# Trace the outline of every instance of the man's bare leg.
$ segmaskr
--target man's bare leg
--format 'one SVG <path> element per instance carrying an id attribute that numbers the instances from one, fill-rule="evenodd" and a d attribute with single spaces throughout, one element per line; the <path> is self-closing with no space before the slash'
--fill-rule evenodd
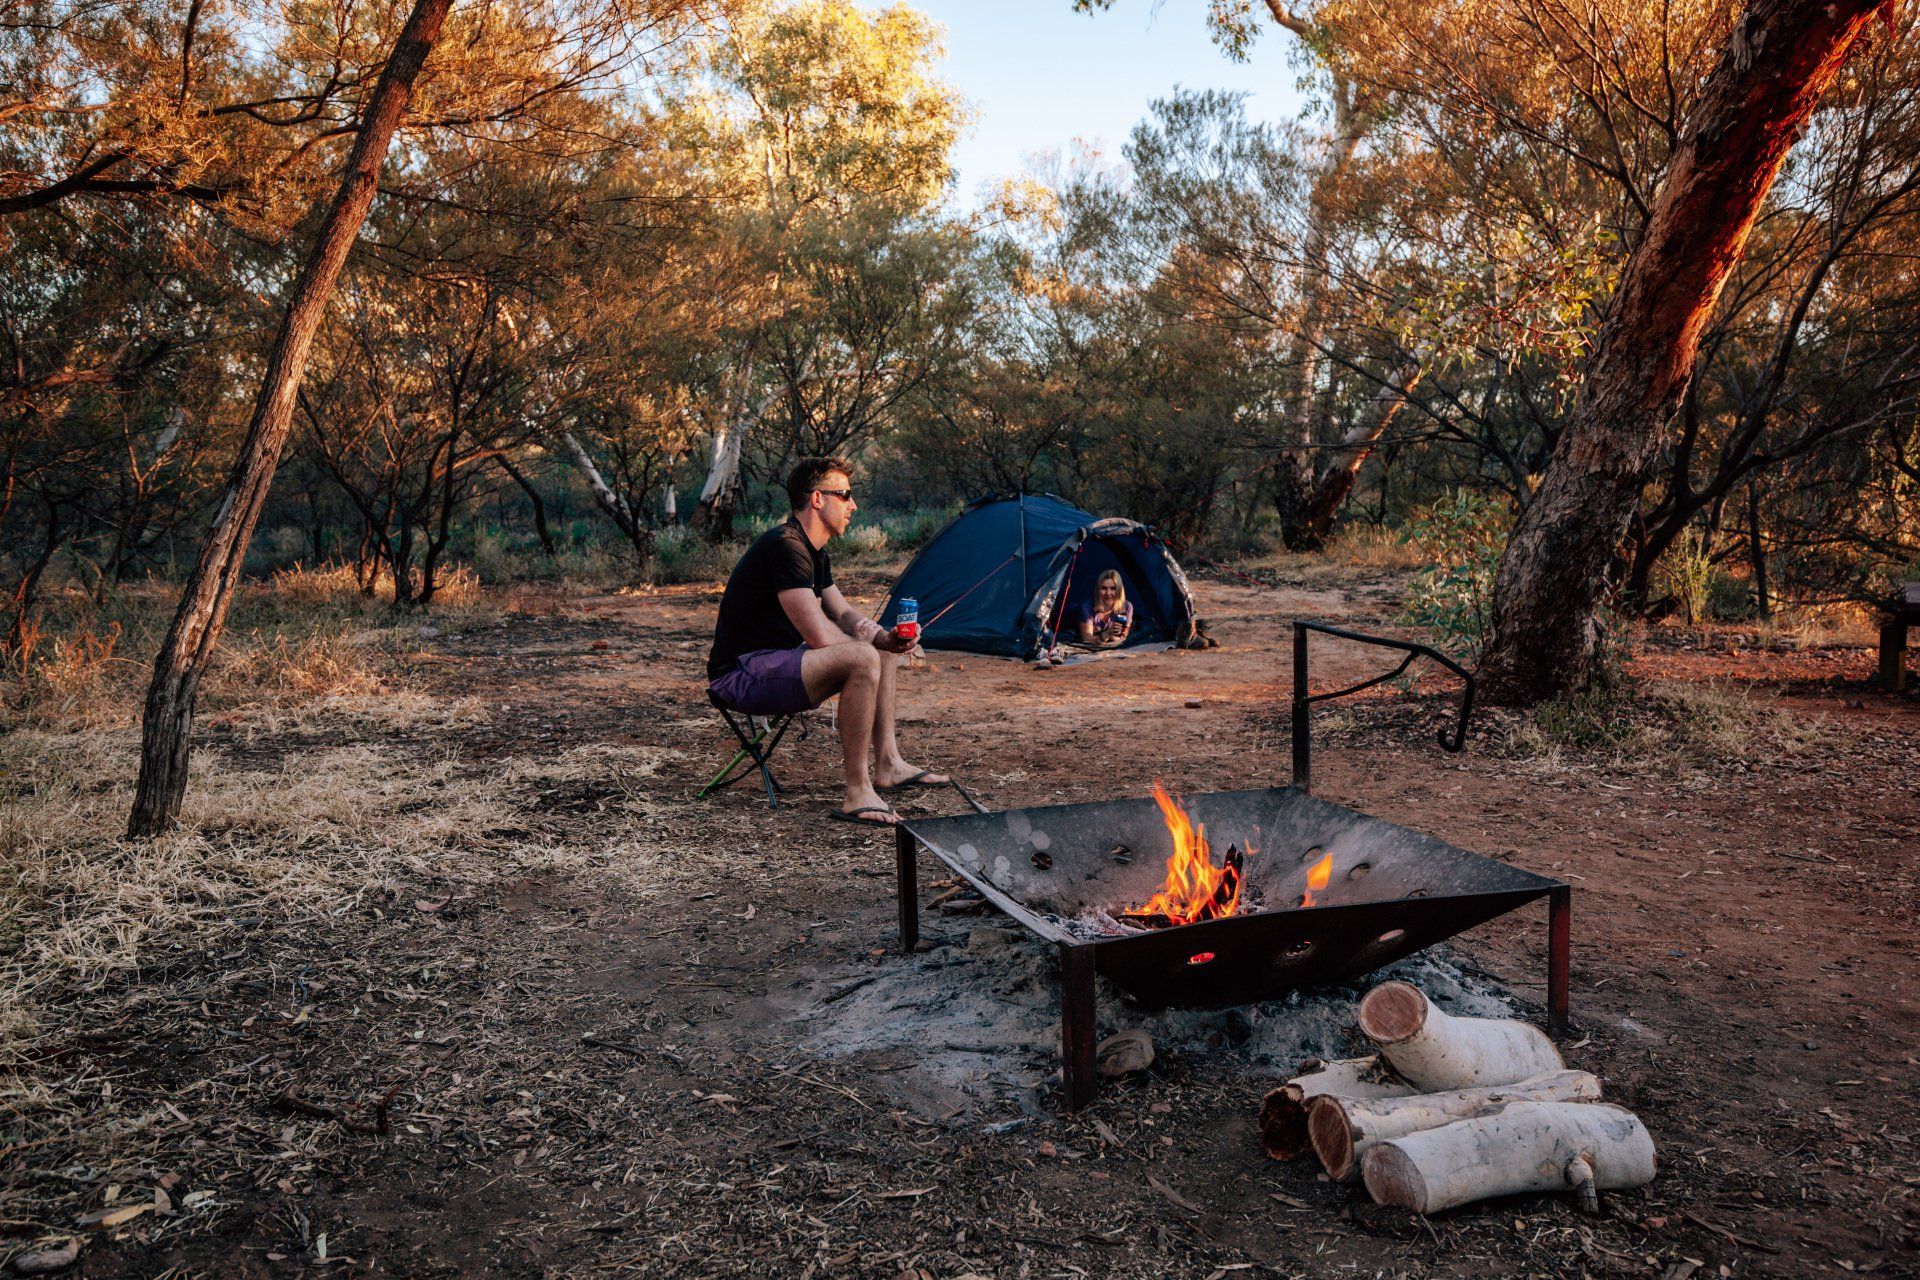
<path id="1" fill-rule="evenodd" d="M 882 655 L 870 645 L 851 642 L 807 651 L 802 659 L 802 677 L 809 697 L 817 703 L 837 692 L 840 697 L 838 727 L 843 749 L 846 813 L 861 808 L 888 808 L 875 790 L 868 763 L 876 707 L 882 678 Z M 892 820 L 880 814 L 862 815 L 889 824 Z"/>
<path id="2" fill-rule="evenodd" d="M 881 653 L 880 674 L 872 722 L 872 738 L 875 756 L 874 781 L 881 787 L 896 786 L 922 772 L 920 768 L 906 761 L 900 751 L 896 735 L 895 709 L 896 701 L 896 676 L 901 661 L 895 654 Z M 929 773 L 921 782 L 938 785 L 950 781 L 946 776 Z"/>

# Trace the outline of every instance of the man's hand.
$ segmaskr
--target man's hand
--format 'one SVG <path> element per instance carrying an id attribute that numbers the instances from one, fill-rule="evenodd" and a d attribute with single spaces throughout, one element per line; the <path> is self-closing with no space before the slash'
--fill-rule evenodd
<path id="1" fill-rule="evenodd" d="M 872 640 L 874 647 L 882 651 L 897 654 L 909 654 L 917 647 L 917 640 L 902 639 L 893 630 L 884 630 Z"/>

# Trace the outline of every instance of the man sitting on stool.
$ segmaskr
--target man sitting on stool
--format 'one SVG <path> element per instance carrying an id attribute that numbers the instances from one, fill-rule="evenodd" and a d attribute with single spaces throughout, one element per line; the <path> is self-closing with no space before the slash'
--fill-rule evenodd
<path id="1" fill-rule="evenodd" d="M 846 532 L 856 509 L 847 461 L 833 457 L 803 459 L 791 470 L 786 485 L 793 514 L 785 523 L 757 538 L 733 569 L 721 601 L 708 667 L 711 691 L 726 705 L 747 715 L 771 716 L 807 710 L 839 693 L 838 727 L 844 756 L 845 803 L 829 813 L 835 819 L 892 827 L 898 818 L 877 793 L 906 787 L 947 785 L 950 779 L 910 765 L 900 753 L 895 730 L 895 675 L 899 656 L 915 647 L 854 610 L 833 582 L 826 543 Z M 869 772 L 869 747 L 876 759 Z"/>

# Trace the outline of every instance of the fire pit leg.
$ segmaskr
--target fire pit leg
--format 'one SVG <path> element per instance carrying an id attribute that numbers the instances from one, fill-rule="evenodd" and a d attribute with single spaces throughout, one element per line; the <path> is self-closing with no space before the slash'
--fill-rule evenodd
<path id="1" fill-rule="evenodd" d="M 1569 1010 L 1571 886 L 1562 885 L 1551 890 L 1549 896 L 1549 936 L 1548 1023 L 1550 1031 L 1557 1035 L 1567 1032 Z"/>
<path id="2" fill-rule="evenodd" d="M 1077 1111 L 1092 1101 L 1097 1090 L 1095 964 L 1093 946 L 1059 944 L 1063 1068 L 1063 1082 L 1068 1110 Z"/>
<path id="3" fill-rule="evenodd" d="M 917 863 L 917 841 L 903 824 L 895 826 L 896 838 L 896 861 L 899 935 L 902 953 L 913 954 L 919 939 Z"/>

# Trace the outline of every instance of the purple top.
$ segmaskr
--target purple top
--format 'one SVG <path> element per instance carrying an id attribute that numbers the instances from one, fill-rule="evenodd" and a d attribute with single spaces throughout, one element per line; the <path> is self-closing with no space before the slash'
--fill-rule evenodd
<path id="1" fill-rule="evenodd" d="M 1079 640 L 1081 624 L 1091 622 L 1093 631 L 1093 639 L 1103 643 L 1126 635 L 1132 619 L 1133 606 L 1129 601 L 1112 614 L 1099 614 L 1092 603 L 1075 604 L 1067 610 L 1064 628 L 1070 640 Z"/>

